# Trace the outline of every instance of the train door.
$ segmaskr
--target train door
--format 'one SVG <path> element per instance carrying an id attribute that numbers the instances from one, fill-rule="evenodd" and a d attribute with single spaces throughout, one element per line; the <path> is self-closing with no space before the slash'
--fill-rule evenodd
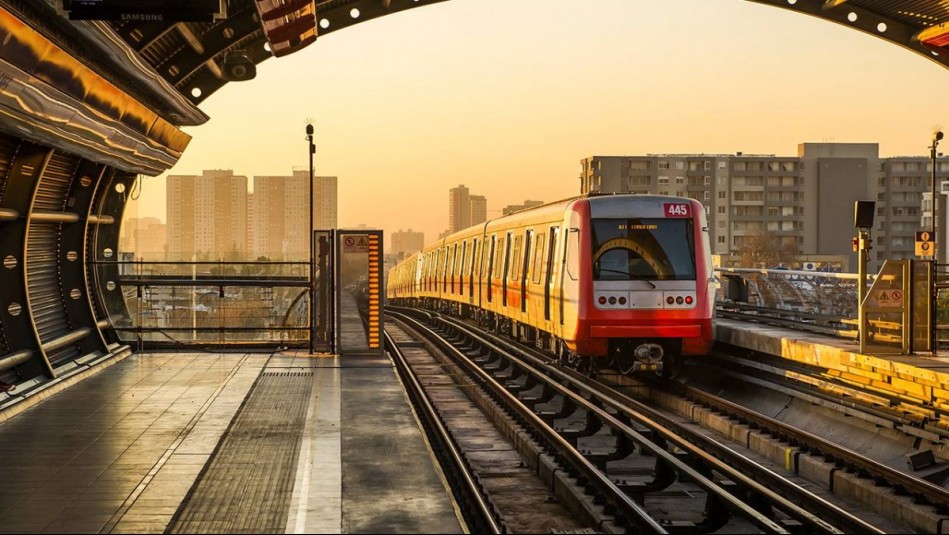
<path id="1" fill-rule="evenodd" d="M 532 228 L 525 231 L 523 250 L 523 257 L 520 268 L 521 272 L 520 280 L 521 286 L 521 312 L 526 313 L 527 311 L 527 304 L 528 272 L 528 268 L 530 264 L 531 243 L 533 234 Z"/>
<path id="2" fill-rule="evenodd" d="M 490 253 L 486 256 L 487 262 L 486 280 L 487 282 L 487 300 L 490 304 L 493 300 L 493 284 L 492 280 L 494 272 L 494 261 L 496 249 L 496 235 L 492 235 L 491 240 Z"/>
<path id="3" fill-rule="evenodd" d="M 465 275 L 467 270 L 469 258 L 468 257 L 469 254 L 467 241 L 463 241 L 462 245 L 461 262 L 457 270 L 459 274 L 458 279 L 458 288 L 457 293 L 463 296 L 465 287 Z"/>
<path id="4" fill-rule="evenodd" d="M 549 232 L 550 236 L 545 267 L 544 302 L 545 320 L 551 321 L 552 317 L 551 304 L 551 292 L 556 279 L 554 276 L 554 270 L 555 266 L 554 262 L 559 233 L 559 227 L 552 227 Z"/>
<path id="5" fill-rule="evenodd" d="M 421 291 L 421 279 L 423 272 L 423 255 L 419 254 L 417 257 L 417 262 L 416 269 L 412 283 L 413 290 L 415 295 L 418 295 Z"/>
<path id="6" fill-rule="evenodd" d="M 536 232 L 536 237 L 533 246 L 534 250 L 531 271 L 531 284 L 529 294 L 533 291 L 535 296 L 541 293 L 541 285 L 545 283 L 544 274 L 544 266 L 546 247 L 546 233 L 543 229 Z M 543 300 L 539 299 L 531 299 L 531 306 L 528 310 L 528 316 L 531 318 L 539 318 L 541 309 L 543 305 Z M 535 325 L 540 323 L 538 321 L 534 321 Z"/>
<path id="7" fill-rule="evenodd" d="M 450 268 L 451 272 L 451 278 L 450 293 L 454 294 L 456 290 L 456 276 L 459 271 L 458 266 L 459 258 L 459 254 L 458 245 L 456 242 L 453 246 L 453 251 L 451 259 L 451 264 Z"/>
<path id="8" fill-rule="evenodd" d="M 469 303 L 473 303 L 474 299 L 474 292 L 475 270 L 478 260 L 477 256 L 478 250 L 478 245 L 479 241 L 478 238 L 473 238 L 471 252 L 471 264 L 469 270 Z"/>
<path id="9" fill-rule="evenodd" d="M 502 276 L 502 305 L 507 307 L 508 303 L 507 291 L 508 289 L 508 273 L 510 269 L 511 257 L 511 249 L 512 233 L 508 232 L 505 240 L 505 244 L 503 260 L 503 264 L 501 272 Z"/>
<path id="10" fill-rule="evenodd" d="M 579 229 L 571 228 L 566 231 L 564 235 L 565 239 L 562 269 L 561 270 L 559 303 L 560 323 L 562 326 L 565 322 L 565 288 L 569 283 L 570 289 L 576 289 L 579 272 Z"/>

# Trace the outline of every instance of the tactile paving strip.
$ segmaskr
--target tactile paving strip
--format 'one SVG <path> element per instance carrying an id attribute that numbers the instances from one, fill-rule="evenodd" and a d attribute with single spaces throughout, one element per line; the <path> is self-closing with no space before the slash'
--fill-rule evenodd
<path id="1" fill-rule="evenodd" d="M 166 533 L 285 533 L 300 447 L 310 396 L 314 386 L 313 372 L 282 371 L 262 373 L 235 417 L 207 466 L 180 507 Z"/>

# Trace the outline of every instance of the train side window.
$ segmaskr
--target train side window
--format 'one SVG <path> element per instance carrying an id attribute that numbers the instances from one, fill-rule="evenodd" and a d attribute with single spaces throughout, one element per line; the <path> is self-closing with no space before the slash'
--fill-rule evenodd
<path id="1" fill-rule="evenodd" d="M 449 256 L 450 252 L 448 247 L 446 246 L 443 251 L 443 261 L 441 265 L 442 287 L 443 292 L 448 292 L 448 278 L 449 260 Z"/>
<path id="2" fill-rule="evenodd" d="M 545 250 L 544 245 L 545 247 L 546 234 L 542 233 L 538 233 L 536 240 L 536 243 L 534 247 L 534 254 L 533 265 L 531 271 L 533 278 L 533 284 L 539 284 L 541 280 L 541 273 L 543 269 L 543 258 Z"/>
<path id="3" fill-rule="evenodd" d="M 566 238 L 566 245 L 567 247 L 565 260 L 566 264 L 566 271 L 571 280 L 578 281 L 579 269 L 579 229 L 569 229 Z"/>
<path id="4" fill-rule="evenodd" d="M 502 272 L 504 254 L 497 254 L 501 251 L 505 250 L 505 238 L 502 236 L 498 241 L 497 249 L 500 250 L 495 255 L 495 264 L 492 273 L 494 278 L 501 279 L 503 275 Z"/>
<path id="5" fill-rule="evenodd" d="M 511 280 L 517 280 L 520 276 L 520 269 L 522 257 L 522 238 L 518 236 L 514 238 L 513 254 L 513 258 L 511 263 L 509 276 Z"/>

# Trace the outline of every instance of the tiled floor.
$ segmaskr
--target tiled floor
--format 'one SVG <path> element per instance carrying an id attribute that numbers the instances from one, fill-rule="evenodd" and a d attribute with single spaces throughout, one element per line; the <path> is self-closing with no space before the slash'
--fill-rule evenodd
<path id="1" fill-rule="evenodd" d="M 134 355 L 0 425 L 0 532 L 161 532 L 210 455 L 267 358 L 267 355 L 201 354 L 173 354 Z"/>
<path id="2" fill-rule="evenodd" d="M 294 470 L 286 476 L 293 480 L 289 511 L 282 507 L 287 532 L 374 532 L 380 529 L 413 532 L 460 532 L 454 508 L 435 469 L 390 362 L 384 357 L 322 358 L 299 354 L 264 355 L 260 354 L 159 353 L 134 355 L 0 424 L 0 532 L 159 533 L 165 530 L 228 429 L 258 376 L 266 368 L 268 374 L 310 370 L 314 374 L 312 394 L 306 394 L 306 420 Z"/>

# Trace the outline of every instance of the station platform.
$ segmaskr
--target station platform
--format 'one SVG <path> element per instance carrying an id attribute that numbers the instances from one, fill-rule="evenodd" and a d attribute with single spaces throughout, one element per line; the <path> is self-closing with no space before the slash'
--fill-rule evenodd
<path id="1" fill-rule="evenodd" d="M 748 322 L 726 319 L 716 319 L 716 341 L 825 369 L 825 375 L 836 383 L 851 384 L 871 400 L 875 392 L 894 399 L 900 410 L 930 424 L 949 429 L 949 353 L 933 355 L 929 353 L 912 355 L 872 355 L 860 354 L 857 341 Z M 802 375 L 799 380 L 810 380 Z"/>
<path id="2" fill-rule="evenodd" d="M 320 357 L 301 354 L 136 353 L 0 423 L 0 533 L 235 533 L 300 533 L 463 532 L 459 516 L 390 361 L 383 357 Z"/>

